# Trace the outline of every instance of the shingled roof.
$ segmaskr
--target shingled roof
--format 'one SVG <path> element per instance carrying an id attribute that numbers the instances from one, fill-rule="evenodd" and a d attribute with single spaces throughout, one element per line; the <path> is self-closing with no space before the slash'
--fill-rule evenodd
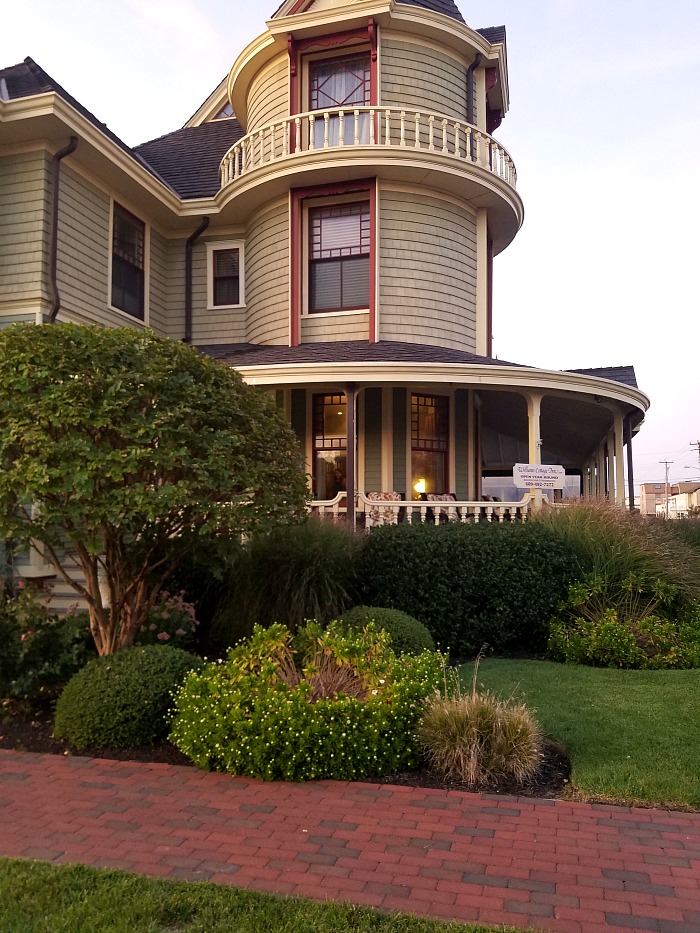
<path id="1" fill-rule="evenodd" d="M 389 362 L 428 363 L 456 363 L 470 365 L 485 365 L 515 368 L 536 368 L 495 358 L 480 356 L 466 351 L 429 345 L 389 341 L 370 343 L 366 341 L 336 341 L 338 342 L 309 343 L 294 347 L 274 345 L 259 345 L 247 343 L 222 345 L 201 345 L 197 350 L 236 368 L 245 366 L 326 363 Z M 615 367 L 564 371 L 574 374 L 589 375 L 611 380 L 633 387 L 637 387 L 633 366 Z"/>
<path id="2" fill-rule="evenodd" d="M 168 182 L 158 174 L 157 170 L 144 161 L 139 154 L 125 143 L 102 122 L 42 69 L 32 58 L 27 57 L 23 62 L 0 70 L 0 99 L 13 100 L 48 93 L 55 93 L 92 124 L 120 148 L 142 165 L 152 174 L 169 187 Z"/>
<path id="3" fill-rule="evenodd" d="M 416 6 L 446 15 L 461 22 L 465 22 L 459 10 L 453 0 L 398 0 L 399 3 L 406 5 Z M 283 2 L 271 16 L 275 18 L 284 4 Z"/>
<path id="4" fill-rule="evenodd" d="M 202 352 L 235 367 L 253 365 L 278 365 L 294 363 L 346 363 L 369 362 L 452 363 L 491 365 L 509 367 L 520 365 L 459 350 L 428 345 L 388 341 L 372 343 L 365 341 L 335 341 L 320 343 L 309 343 L 294 347 L 250 344 L 210 345 L 197 347 Z"/>
<path id="5" fill-rule="evenodd" d="M 205 123 L 194 127 L 186 127 L 136 147 L 135 152 L 153 168 L 183 198 L 211 197 L 217 193 L 220 187 L 219 166 L 223 157 L 232 145 L 244 135 L 244 130 L 234 117 Z"/>
<path id="6" fill-rule="evenodd" d="M 633 366 L 619 366 L 617 367 L 609 367 L 567 370 L 567 372 L 612 380 L 638 389 L 635 371 Z"/>

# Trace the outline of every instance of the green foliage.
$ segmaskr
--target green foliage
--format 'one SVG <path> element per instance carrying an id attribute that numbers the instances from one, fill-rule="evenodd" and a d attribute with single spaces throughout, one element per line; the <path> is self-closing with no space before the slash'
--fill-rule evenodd
<path id="1" fill-rule="evenodd" d="M 397 654 L 409 654 L 416 655 L 425 650 L 435 651 L 435 643 L 428 629 L 418 620 L 400 610 L 368 606 L 357 606 L 342 615 L 339 621 L 346 627 L 360 632 L 371 622 L 388 634 L 391 646 Z"/>
<path id="2" fill-rule="evenodd" d="M 343 524 L 311 518 L 302 524 L 276 528 L 267 533 L 253 535 L 244 546 L 234 549 L 228 547 L 228 566 L 223 574 L 224 585 L 214 617 L 211 638 L 214 645 L 225 649 L 251 634 L 254 624 L 266 626 L 279 622 L 294 630 L 310 618 L 326 622 L 336 617 L 353 603 L 357 587 L 357 556 L 363 544 L 363 538 L 354 534 Z"/>
<path id="3" fill-rule="evenodd" d="M 428 699 L 417 726 L 417 736 L 431 768 L 450 779 L 462 782 L 476 788 L 491 785 L 503 779 L 513 779 L 522 783 L 537 771 L 540 761 L 541 736 L 539 728 L 532 715 L 524 704 L 498 698 L 488 691 L 473 689 L 466 694 L 460 687 L 459 680 L 455 680 L 447 697 L 438 693 Z"/>
<path id="4" fill-rule="evenodd" d="M 650 615 L 635 620 L 619 618 L 615 609 L 606 609 L 598 619 L 577 618 L 568 623 L 552 622 L 547 651 L 553 660 L 596 666 L 635 669 L 655 669 L 700 667 L 700 628 L 686 623 L 676 622 Z"/>
<path id="5" fill-rule="evenodd" d="M 683 523 L 662 521 L 631 513 L 603 501 L 583 501 L 563 509 L 544 510 L 533 518 L 536 523 L 545 527 L 575 554 L 578 567 L 577 578 L 593 577 L 612 589 L 631 577 L 648 583 L 659 580 L 677 587 L 681 603 L 683 599 L 700 598 L 700 553 L 679 537 L 672 526 Z"/>
<path id="6" fill-rule="evenodd" d="M 205 536 L 268 528 L 303 512 L 306 484 L 297 439 L 269 397 L 244 383 L 237 373 L 179 342 L 157 337 L 153 332 L 62 324 L 51 326 L 13 325 L 0 331 L 0 538 L 14 538 L 21 546 L 40 541 L 47 559 L 70 576 L 74 589 L 89 602 L 93 635 L 100 655 L 130 645 L 165 578 L 179 560 Z M 72 577 L 64 549 L 76 556 L 86 583 Z M 102 581 L 110 591 L 109 610 L 105 608 L 100 590 Z"/>
<path id="7" fill-rule="evenodd" d="M 542 650 L 546 647 L 549 617 L 566 594 L 569 583 L 578 577 L 576 562 L 570 549 L 545 526 L 537 524 L 466 524 L 453 523 L 444 526 L 412 525 L 389 526 L 373 530 L 361 554 L 359 574 L 363 584 L 364 601 L 369 604 L 380 604 L 405 611 L 425 624 L 439 645 L 459 654 L 475 654 L 485 642 L 495 651 Z"/>
<path id="8" fill-rule="evenodd" d="M 693 548 L 696 552 L 700 552 L 700 517 L 691 518 L 667 523 L 672 526 L 672 531 L 687 545 Z"/>
<path id="9" fill-rule="evenodd" d="M 549 656 L 554 660 L 598 666 L 639 669 L 684 668 L 700 666 L 700 604 L 687 602 L 681 610 L 677 610 L 677 587 L 660 580 L 646 581 L 635 574 L 618 582 L 591 577 L 570 586 L 567 600 L 562 603 L 551 622 L 548 649 Z M 665 617 L 672 613 L 678 616 L 674 619 Z"/>
<path id="10" fill-rule="evenodd" d="M 425 652 L 417 657 L 395 655 L 388 645 L 388 635 L 371 625 L 362 632 L 349 632 L 333 622 L 324 632 L 317 623 L 309 623 L 294 635 L 281 624 L 266 629 L 256 625 L 251 639 L 230 651 L 227 661 L 206 666 L 201 672 L 190 674 L 176 698 L 171 740 L 200 767 L 271 780 L 305 780 L 323 778 L 355 780 L 412 766 L 419 758 L 413 731 L 422 701 L 442 679 L 445 660 L 439 653 Z"/>
<path id="11" fill-rule="evenodd" d="M 173 693 L 181 684 L 187 673 L 202 666 L 200 659 L 178 648 L 160 645 L 130 648 L 109 657 L 95 658 L 68 682 L 57 703 L 54 727 L 55 735 L 80 749 L 88 747 L 125 748 L 152 744 L 166 737 L 168 732 L 167 716 Z"/>
<path id="12" fill-rule="evenodd" d="M 194 605 L 184 599 L 184 591 L 172 595 L 166 591 L 161 591 L 157 604 L 149 611 L 135 640 L 135 645 L 145 645 L 166 643 L 190 650 L 194 644 L 198 623 Z"/>
<path id="13" fill-rule="evenodd" d="M 41 693 L 52 696 L 95 654 L 90 642 L 87 614 L 70 613 L 62 615 L 52 614 L 30 590 L 22 590 L 15 599 L 4 600 L 0 608 L 0 696 L 16 698 L 36 697 Z"/>

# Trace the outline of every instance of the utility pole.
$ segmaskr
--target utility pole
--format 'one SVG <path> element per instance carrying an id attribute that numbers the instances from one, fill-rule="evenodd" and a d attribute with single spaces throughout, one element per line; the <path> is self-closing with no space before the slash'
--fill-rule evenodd
<path id="1" fill-rule="evenodd" d="M 689 442 L 690 447 L 695 447 L 698 453 L 698 458 L 699 468 L 700 466 L 700 440 L 696 440 L 695 442 Z"/>
<path id="2" fill-rule="evenodd" d="M 669 515 L 669 485 L 668 481 L 669 473 L 669 466 L 675 461 L 660 461 L 660 463 L 665 465 L 665 518 L 668 519 Z"/>

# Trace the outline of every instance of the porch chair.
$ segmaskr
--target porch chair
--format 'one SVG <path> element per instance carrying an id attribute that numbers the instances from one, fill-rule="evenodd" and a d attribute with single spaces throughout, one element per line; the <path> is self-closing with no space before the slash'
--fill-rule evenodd
<path id="1" fill-rule="evenodd" d="M 437 509 L 438 517 L 438 522 L 441 524 L 454 520 L 461 520 L 460 512 L 456 507 L 442 506 Z M 432 502 L 442 502 L 447 503 L 456 501 L 456 495 L 452 493 L 441 494 L 427 493 L 427 501 Z M 435 519 L 435 514 L 431 508 L 426 511 L 426 521 L 432 523 Z"/>
<path id="2" fill-rule="evenodd" d="M 401 517 L 400 514 L 403 510 L 398 510 L 391 507 L 376 505 L 365 513 L 365 526 L 367 530 L 377 526 L 398 524 Z M 393 491 L 379 492 L 368 492 L 365 494 L 367 499 L 377 503 L 386 502 L 398 502 L 403 501 L 403 494 L 399 492 Z"/>

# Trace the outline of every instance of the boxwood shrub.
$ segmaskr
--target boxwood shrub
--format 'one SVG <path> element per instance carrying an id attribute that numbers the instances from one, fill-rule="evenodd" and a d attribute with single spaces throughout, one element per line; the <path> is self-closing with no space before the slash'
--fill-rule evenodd
<path id="1" fill-rule="evenodd" d="M 180 685 L 189 671 L 201 667 L 203 662 L 195 656 L 175 647 L 154 645 L 128 649 L 109 656 L 94 659 L 69 681 L 58 700 L 54 725 L 54 733 L 79 749 L 90 747 L 125 748 L 152 744 L 166 738 L 169 728 L 167 717 L 173 693 Z"/>
<path id="2" fill-rule="evenodd" d="M 416 657 L 396 655 L 389 646 L 387 634 L 371 626 L 361 632 L 350 632 L 333 622 L 325 631 L 312 622 L 293 635 L 282 624 L 265 629 L 257 625 L 251 638 L 230 651 L 228 660 L 206 666 L 202 671 L 190 674 L 176 698 L 171 740 L 200 767 L 270 780 L 303 780 L 323 778 L 353 780 L 389 773 L 415 765 L 420 757 L 414 730 L 424 700 L 443 680 L 445 658 L 437 652 L 425 652 Z"/>
<path id="3" fill-rule="evenodd" d="M 571 584 L 581 573 L 574 554 L 563 540 L 542 524 L 497 523 L 386 526 L 372 531 L 359 559 L 365 602 L 404 610 L 425 624 L 440 647 L 459 655 L 474 654 L 485 644 L 499 652 L 540 652 L 546 648 L 549 620 Z"/>
<path id="4" fill-rule="evenodd" d="M 388 634 L 391 646 L 397 654 L 409 654 L 416 655 L 425 650 L 435 651 L 435 642 L 429 631 L 423 623 L 401 610 L 369 606 L 357 606 L 342 615 L 339 621 L 345 626 L 356 631 L 361 631 L 371 622 Z"/>

